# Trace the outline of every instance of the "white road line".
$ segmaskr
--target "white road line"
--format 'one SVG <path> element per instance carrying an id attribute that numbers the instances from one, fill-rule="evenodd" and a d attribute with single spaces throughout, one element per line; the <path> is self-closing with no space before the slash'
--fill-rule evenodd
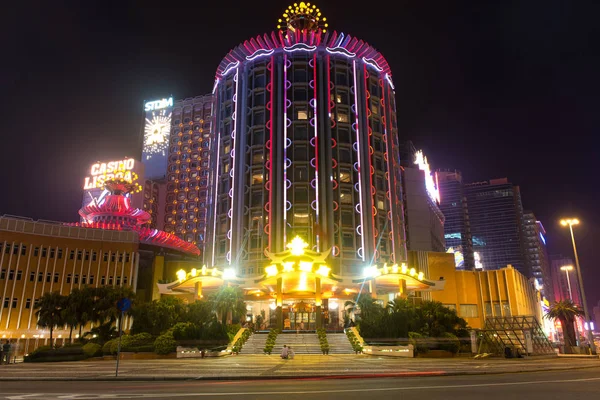
<path id="1" fill-rule="evenodd" d="M 215 392 L 209 393 L 205 392 L 193 393 L 154 393 L 150 394 L 132 393 L 112 394 L 104 395 L 64 393 L 35 394 L 1 393 L 0 395 L 7 399 L 13 400 L 20 399 L 33 399 L 37 395 L 41 399 L 48 399 L 52 398 L 61 399 L 91 399 L 114 398 L 120 399 L 135 398 L 160 398 L 191 397 L 225 396 L 276 395 L 313 394 L 345 393 L 354 392 L 373 392 L 417 390 L 432 389 L 449 389 L 466 388 L 489 387 L 512 386 L 566 383 L 600 381 L 600 377 L 596 378 L 587 378 L 563 380 L 528 381 L 518 382 L 492 383 L 452 385 L 419 386 L 409 387 L 368 388 L 360 389 L 315 390 L 303 391 L 272 391 L 238 392 Z"/>

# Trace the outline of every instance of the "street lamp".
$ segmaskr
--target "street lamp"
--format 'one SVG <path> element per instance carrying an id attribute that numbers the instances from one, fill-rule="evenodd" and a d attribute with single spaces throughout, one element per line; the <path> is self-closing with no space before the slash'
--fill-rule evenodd
<path id="1" fill-rule="evenodd" d="M 571 265 L 566 265 L 568 266 L 563 266 L 559 268 L 564 271 L 565 271 L 568 285 L 569 298 L 572 302 L 573 300 L 570 281 L 569 272 L 573 270 L 573 266 Z"/>
<path id="2" fill-rule="evenodd" d="M 592 354 L 596 355 L 596 349 L 592 333 L 590 329 L 589 322 L 591 321 L 587 305 L 584 288 L 578 256 L 575 240 L 574 238 L 573 225 L 578 225 L 580 221 L 575 218 L 570 219 L 561 219 L 560 224 L 565 227 L 569 226 L 572 242 L 575 259 L 575 263 L 580 291 L 581 297 L 581 301 L 583 304 L 585 319 L 588 324 L 588 328 L 586 330 L 588 342 L 590 343 L 590 347 Z"/>

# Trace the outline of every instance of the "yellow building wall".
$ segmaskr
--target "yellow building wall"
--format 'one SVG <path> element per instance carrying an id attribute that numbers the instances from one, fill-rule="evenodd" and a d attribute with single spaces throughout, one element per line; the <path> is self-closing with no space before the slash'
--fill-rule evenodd
<path id="1" fill-rule="evenodd" d="M 26 351 L 22 342 L 29 344 L 29 339 L 35 339 L 36 346 L 44 344 L 49 332 L 38 328 L 35 313 L 35 302 L 44 294 L 50 292 L 59 292 L 63 295 L 67 295 L 76 288 L 107 286 L 135 286 L 139 257 L 137 241 L 116 241 L 117 237 L 136 239 L 125 232 L 117 232 L 111 241 L 102 240 L 102 231 L 87 229 L 94 232 L 84 232 L 85 228 L 60 226 L 30 221 L 23 222 L 31 225 L 31 233 L 17 232 L 14 224 L 7 224 L 7 218 L 1 218 L 0 226 L 0 336 L 4 339 L 15 339 L 21 342 L 21 350 Z M 58 328 L 54 337 L 65 340 L 69 333 L 68 329 Z M 36 234 L 37 231 L 56 233 L 60 234 Z M 82 235 L 89 239 L 79 239 Z"/>
<path id="2" fill-rule="evenodd" d="M 510 266 L 499 270 L 485 271 L 456 271 L 454 265 L 454 261 L 436 255 L 440 253 L 429 253 L 428 275 L 433 281 L 442 278 L 445 282 L 444 291 L 431 291 L 431 299 L 457 310 L 458 315 L 464 318 L 472 329 L 483 329 L 486 317 L 529 316 L 535 316 L 540 322 L 541 318 L 539 294 L 533 287 L 526 277 Z"/>

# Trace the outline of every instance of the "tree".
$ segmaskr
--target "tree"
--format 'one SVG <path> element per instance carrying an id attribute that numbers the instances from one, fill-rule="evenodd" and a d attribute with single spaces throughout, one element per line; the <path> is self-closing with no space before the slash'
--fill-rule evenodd
<path id="1" fill-rule="evenodd" d="M 546 318 L 560 321 L 563 333 L 565 348 L 565 353 L 572 353 L 572 346 L 576 346 L 575 321 L 576 317 L 585 315 L 584 314 L 583 310 L 577 305 L 570 300 L 562 300 L 564 301 L 559 301 L 552 304 L 549 310 L 545 315 Z"/>
<path id="2" fill-rule="evenodd" d="M 222 287 L 214 296 L 212 299 L 214 310 L 220 315 L 222 323 L 225 326 L 228 321 L 232 321 L 236 319 L 240 320 L 246 313 L 246 305 L 244 301 L 243 291 L 237 287 Z"/>
<path id="3" fill-rule="evenodd" d="M 96 289 L 87 287 L 83 289 L 74 289 L 66 298 L 66 302 L 63 311 L 63 316 L 67 325 L 70 329 L 69 340 L 71 342 L 73 329 L 79 327 L 79 337 L 82 337 L 82 330 L 85 325 L 92 320 L 96 298 Z"/>
<path id="4" fill-rule="evenodd" d="M 345 306 L 346 312 L 350 314 L 354 313 L 356 314 L 359 310 L 360 320 L 368 319 L 372 319 L 379 315 L 384 309 L 380 305 L 370 294 L 367 293 L 359 295 L 357 301 L 354 302 L 350 301 L 346 301 Z"/>
<path id="5" fill-rule="evenodd" d="M 150 303 L 134 304 L 131 313 L 134 319 L 131 331 L 132 334 L 147 332 L 154 336 L 158 336 L 162 334 L 179 322 L 184 322 L 186 314 L 186 307 L 181 299 L 171 296 L 166 296 L 157 301 L 156 300 Z"/>
<path id="6" fill-rule="evenodd" d="M 450 309 L 444 306 L 441 302 L 433 301 L 423 301 L 417 309 L 417 313 L 419 316 L 421 326 L 419 332 L 428 337 L 440 337 L 445 333 L 450 333 L 462 337 L 467 335 L 467 325 L 466 321 L 458 316 L 455 310 Z"/>
<path id="7" fill-rule="evenodd" d="M 41 297 L 35 307 L 38 310 L 34 313 L 38 319 L 37 326 L 44 328 L 49 328 L 50 332 L 50 346 L 54 346 L 53 341 L 53 331 L 55 327 L 60 326 L 64 324 L 63 314 L 62 310 L 65 303 L 65 296 L 63 296 L 58 292 L 48 292 Z"/>
<path id="8" fill-rule="evenodd" d="M 92 290 L 93 305 L 89 317 L 91 322 L 97 322 L 101 324 L 108 322 L 114 323 L 119 318 L 121 314 L 117 307 L 117 303 L 120 299 L 125 298 L 134 299 L 135 292 L 129 287 L 99 287 Z"/>

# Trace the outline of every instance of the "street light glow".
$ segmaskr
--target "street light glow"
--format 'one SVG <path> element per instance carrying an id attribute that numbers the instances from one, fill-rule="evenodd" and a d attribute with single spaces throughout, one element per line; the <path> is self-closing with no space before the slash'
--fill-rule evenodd
<path id="1" fill-rule="evenodd" d="M 573 225 L 577 225 L 581 222 L 576 218 L 571 218 L 569 219 L 562 219 L 560 220 L 560 224 L 563 226 Z"/>
<path id="2" fill-rule="evenodd" d="M 568 265 L 560 267 L 561 270 L 565 271 L 569 271 L 573 270 L 573 266 L 571 265 Z"/>

